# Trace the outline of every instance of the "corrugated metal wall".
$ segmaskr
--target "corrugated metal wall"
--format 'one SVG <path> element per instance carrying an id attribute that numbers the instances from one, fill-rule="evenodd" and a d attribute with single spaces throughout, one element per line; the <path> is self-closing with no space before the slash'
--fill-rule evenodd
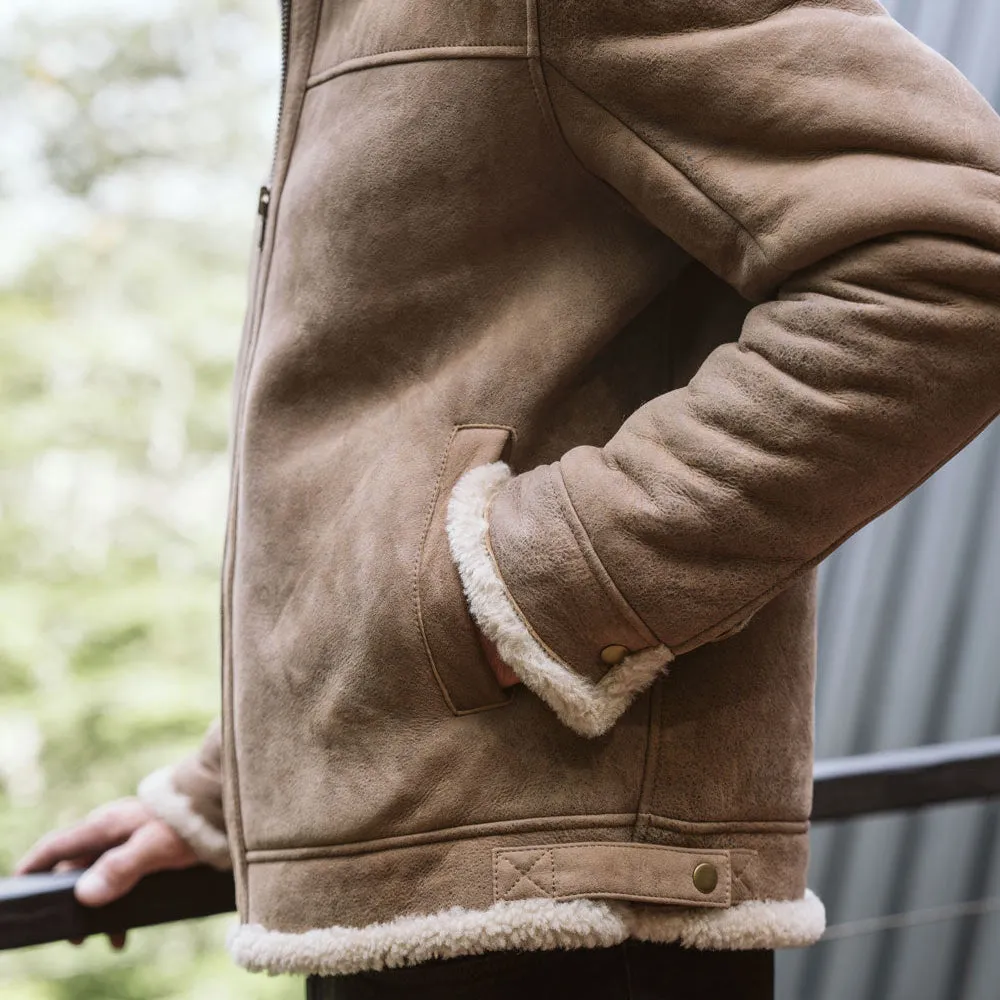
<path id="1" fill-rule="evenodd" d="M 906 500 L 855 536 L 823 565 L 820 576 L 820 665 L 817 696 L 817 757 L 836 756 L 1000 733 L 1000 425 L 993 426 Z M 783 952 L 778 960 L 778 1000 L 998 1000 L 1000 996 L 1000 803 L 939 807 L 926 812 L 817 826 L 813 833 L 810 883 L 828 906 L 829 938 L 808 952 Z M 956 64 L 995 106 L 1000 106 L 1000 0 L 897 0 L 884 5 L 905 26 Z"/>

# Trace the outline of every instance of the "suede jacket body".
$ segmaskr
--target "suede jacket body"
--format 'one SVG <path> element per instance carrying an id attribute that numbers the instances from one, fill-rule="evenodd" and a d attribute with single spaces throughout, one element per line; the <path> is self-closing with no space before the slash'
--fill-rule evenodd
<path id="1" fill-rule="evenodd" d="M 214 864 L 234 867 L 240 917 L 229 947 L 242 966 L 276 972 L 338 973 L 496 949 L 601 946 L 634 937 L 706 948 L 777 947 L 812 943 L 823 933 L 823 906 L 805 887 L 811 797 L 816 565 L 838 545 L 914 488 L 993 420 L 1000 407 L 1000 119 L 961 74 L 869 0 L 290 0 L 277 154 L 262 210 L 235 390 L 232 491 L 223 578 L 223 707 L 198 754 L 145 780 L 140 795 Z M 477 629 L 524 683 L 502 690 L 489 667 Z"/>

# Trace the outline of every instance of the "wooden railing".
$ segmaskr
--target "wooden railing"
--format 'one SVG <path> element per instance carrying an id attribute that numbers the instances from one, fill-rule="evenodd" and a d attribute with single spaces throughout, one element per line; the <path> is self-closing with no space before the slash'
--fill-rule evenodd
<path id="1" fill-rule="evenodd" d="M 235 908 L 232 876 L 204 866 L 183 871 L 159 873 L 145 878 L 128 896 L 104 908 L 87 908 L 76 903 L 72 890 L 80 872 L 42 874 L 0 879 L 0 950 L 20 947 L 229 912 Z M 908 810 L 950 802 L 1000 796 L 1000 736 L 970 741 L 820 761 L 815 765 L 813 822 L 834 821 L 882 812 Z"/>

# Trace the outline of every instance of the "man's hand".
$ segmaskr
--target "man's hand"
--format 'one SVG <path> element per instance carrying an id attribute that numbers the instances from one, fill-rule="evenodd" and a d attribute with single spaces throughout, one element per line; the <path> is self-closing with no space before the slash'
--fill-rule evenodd
<path id="1" fill-rule="evenodd" d="M 14 875 L 84 868 L 90 869 L 76 883 L 75 894 L 78 901 L 85 906 L 103 906 L 126 894 L 143 877 L 156 871 L 187 868 L 199 863 L 195 852 L 172 829 L 136 798 L 130 797 L 114 801 L 96 809 L 82 822 L 66 830 L 49 833 L 38 841 L 17 865 Z M 122 934 L 110 936 L 111 944 L 118 949 L 124 946 L 126 935 Z"/>
<path id="2" fill-rule="evenodd" d="M 476 627 L 476 631 L 487 658 L 500 686 L 505 689 L 521 683 L 520 679 L 514 672 L 500 657 L 494 644 Z"/>

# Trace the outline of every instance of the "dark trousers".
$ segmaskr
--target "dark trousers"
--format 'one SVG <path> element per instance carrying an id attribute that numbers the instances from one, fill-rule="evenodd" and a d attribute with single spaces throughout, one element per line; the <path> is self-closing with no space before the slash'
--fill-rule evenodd
<path id="1" fill-rule="evenodd" d="M 722 1000 L 773 1000 L 773 951 L 713 952 L 685 949 L 677 945 L 628 941 L 618 947 L 530 952 L 499 952 L 427 962 L 417 966 L 332 977 L 308 977 L 306 1000 L 537 1000 Z"/>

